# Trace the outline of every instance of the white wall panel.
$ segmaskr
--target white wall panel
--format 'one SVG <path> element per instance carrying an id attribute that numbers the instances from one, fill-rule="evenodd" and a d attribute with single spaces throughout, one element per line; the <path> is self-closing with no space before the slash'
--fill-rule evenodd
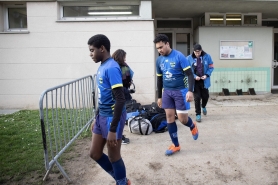
<path id="1" fill-rule="evenodd" d="M 118 46 L 131 46 L 135 47 L 144 46 L 148 46 L 153 44 L 152 41 L 153 36 L 151 31 L 115 31 L 111 30 L 108 32 L 95 32 L 91 31 L 83 32 L 72 32 L 68 31 L 62 32 L 32 32 L 29 34 L 16 34 L 10 35 L 4 34 L 0 35 L 1 44 L 0 42 L 0 48 L 8 48 L 12 49 L 17 48 L 50 48 L 54 47 L 59 48 L 84 47 L 86 47 L 88 39 L 92 36 L 96 34 L 103 34 L 110 38 L 111 46 L 117 45 Z"/>
<path id="2" fill-rule="evenodd" d="M 58 6 L 57 2 L 27 2 L 27 16 L 30 17 L 57 17 L 57 6 Z"/>
<path id="3" fill-rule="evenodd" d="M 271 67 L 272 55 L 272 48 L 271 48 L 273 40 L 272 36 L 273 32 L 271 27 L 199 27 L 199 41 L 203 48 L 203 50 L 211 54 L 215 67 Z M 240 40 L 249 41 L 249 40 L 254 42 L 253 47 L 253 60 L 220 60 L 220 40 L 236 40 L 236 41 Z"/>
<path id="4" fill-rule="evenodd" d="M 154 50 L 155 46 L 154 45 L 152 46 L 145 46 L 147 47 L 142 46 L 138 47 L 134 46 L 129 47 L 125 46 L 113 46 L 111 49 L 111 54 L 118 49 L 122 49 L 126 51 L 127 55 L 126 57 L 126 61 L 128 64 L 133 63 L 150 63 L 154 64 L 155 62 L 154 54 Z"/>
<path id="5" fill-rule="evenodd" d="M 152 2 L 150 1 L 141 1 L 140 8 L 140 15 L 142 18 L 151 19 L 152 17 Z"/>
<path id="6" fill-rule="evenodd" d="M 0 47 L 0 54 L 1 58 L 0 59 L 1 63 L 10 64 L 25 64 L 23 63 L 34 64 L 38 63 L 41 64 L 46 64 L 57 63 L 61 64 L 80 63 L 94 63 L 90 57 L 89 56 L 89 50 L 87 45 L 85 43 L 84 47 L 77 48 L 57 48 L 53 47 L 45 48 L 14 48 L 12 51 L 13 54 L 6 55 L 7 52 L 11 53 L 11 49 L 1 49 Z"/>
<path id="7" fill-rule="evenodd" d="M 135 78 L 142 78 L 146 77 L 146 74 L 145 74 L 147 70 L 155 71 L 155 67 L 154 62 L 150 63 L 133 63 L 129 65 L 131 66 L 133 71 L 135 72 L 134 77 Z M 152 74 L 152 76 L 155 76 L 155 74 Z"/>
<path id="8" fill-rule="evenodd" d="M 103 21 L 105 22 L 97 21 L 57 21 L 57 18 L 52 16 L 48 16 L 50 17 L 28 17 L 28 23 L 32 24 L 31 25 L 27 27 L 33 32 L 48 32 L 50 31 L 61 32 L 65 31 L 82 32 L 94 31 L 99 32 L 108 32 L 112 30 L 119 32 L 124 31 L 151 31 L 150 27 L 147 25 L 149 25 L 149 21 Z M 105 28 L 104 30 L 103 26 L 107 26 L 106 30 Z M 38 25 L 37 22 L 41 22 Z"/>
<path id="9" fill-rule="evenodd" d="M 0 75 L 0 79 L 46 79 L 67 78 L 78 78 L 81 76 L 80 75 L 84 74 L 84 71 L 88 73 L 91 70 L 86 70 L 94 67 L 89 63 L 83 64 L 74 64 L 70 63 L 72 64 L 10 64 L 4 65 L 6 64 L 0 64 L 1 71 Z M 97 67 L 96 65 L 95 68 Z"/>
<path id="10" fill-rule="evenodd" d="M 6 88 L 1 88 L 0 91 L 1 95 L 25 95 L 36 96 L 38 100 L 40 95 L 40 94 L 45 91 L 45 90 L 68 82 L 76 79 L 78 78 L 62 78 L 58 79 L 24 79 L 20 80 L 16 79 L 8 80 L 0 80 L 0 86 Z M 1 102 L 0 106 L 3 106 Z M 82 77 L 84 76 L 79 76 Z M 39 102 L 34 102 L 37 103 Z"/>
<path id="11" fill-rule="evenodd" d="M 17 95 L 6 95 L 0 94 L 0 109 L 39 109 L 39 97 L 37 96 L 27 94 Z"/>
<path id="12" fill-rule="evenodd" d="M 38 108 L 38 103 L 41 92 L 49 88 L 87 75 L 91 75 L 95 74 L 97 69 L 100 64 L 95 64 L 89 56 L 89 52 L 87 42 L 90 37 L 96 34 L 105 34 L 111 40 L 111 54 L 117 49 L 121 48 L 127 51 L 127 55 L 128 63 L 135 72 L 136 90 L 134 96 L 138 102 L 150 103 L 154 101 L 155 95 L 155 89 L 154 85 L 155 81 L 154 74 L 154 49 L 153 38 L 154 32 L 153 21 L 134 21 L 102 22 L 57 22 L 57 2 L 27 2 L 28 26 L 29 34 L 0 34 L 0 108 Z"/>

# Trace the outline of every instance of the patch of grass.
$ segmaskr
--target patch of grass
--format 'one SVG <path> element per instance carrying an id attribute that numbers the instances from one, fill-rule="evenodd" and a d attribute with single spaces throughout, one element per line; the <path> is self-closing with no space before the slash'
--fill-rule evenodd
<path id="1" fill-rule="evenodd" d="M 42 141 L 41 127 L 40 123 L 39 112 L 38 110 L 22 110 L 13 114 L 4 115 L 0 115 L 0 184 L 3 184 L 13 182 L 18 182 L 24 179 L 32 178 L 32 182 L 37 179 L 37 183 L 31 183 L 34 184 L 41 184 L 43 175 L 46 173 L 44 161 L 44 153 Z M 88 137 L 89 135 L 87 132 L 79 137 Z M 41 178 L 37 178 L 32 175 L 30 174 L 36 174 Z"/>
<path id="2" fill-rule="evenodd" d="M 0 172 L 1 176 L 0 179 L 0 183 L 4 183 L 8 181 L 13 179 L 16 181 L 20 180 L 26 175 L 33 171 L 38 171 L 38 173 L 42 173 L 44 170 L 44 163 L 41 131 L 39 121 L 39 111 L 35 111 L 23 110 L 13 114 L 3 115 L 0 116 L 0 152 Z"/>

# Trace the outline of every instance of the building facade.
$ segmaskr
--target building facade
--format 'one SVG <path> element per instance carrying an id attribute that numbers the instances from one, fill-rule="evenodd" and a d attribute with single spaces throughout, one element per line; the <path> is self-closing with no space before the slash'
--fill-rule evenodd
<path id="1" fill-rule="evenodd" d="M 121 1 L 38 1 L 0 1 L 0 109 L 37 109 L 40 95 L 46 89 L 90 74 L 94 75 L 99 65 L 94 63 L 90 57 L 87 42 L 90 37 L 96 34 L 106 34 L 111 42 L 111 54 L 118 49 L 124 49 L 127 53 L 127 62 L 135 73 L 134 80 L 136 87 L 136 92 L 132 97 L 142 104 L 148 104 L 156 100 L 156 85 L 155 60 L 158 55 L 153 42 L 154 36 L 158 33 L 164 33 L 169 36 L 172 48 L 180 50 L 186 55 L 191 54 L 194 43 L 200 43 L 205 51 L 211 55 L 214 62 L 215 71 L 213 72 L 210 92 L 214 93 L 221 92 L 223 88 L 227 88 L 232 92 L 239 88 L 246 92 L 249 88 L 254 88 L 256 92 L 269 92 L 278 89 L 278 62 L 274 62 L 278 59 L 278 13 L 275 9 L 278 5 L 277 1 L 244 0 L 219 2 L 214 0 L 201 1 L 179 0 L 169 1 L 165 0 L 141 1 L 135 0 Z"/>

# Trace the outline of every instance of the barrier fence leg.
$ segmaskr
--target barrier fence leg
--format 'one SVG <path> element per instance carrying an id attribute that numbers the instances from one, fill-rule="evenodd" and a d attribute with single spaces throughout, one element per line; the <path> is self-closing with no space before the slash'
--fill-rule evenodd
<path id="1" fill-rule="evenodd" d="M 43 181 L 45 181 L 49 174 L 54 165 L 54 162 L 47 171 L 43 179 Z"/>
<path id="2" fill-rule="evenodd" d="M 55 164 L 56 164 L 58 168 L 62 174 L 67 180 L 69 182 L 71 182 L 71 180 L 63 169 L 61 165 L 60 165 L 58 161 L 55 160 L 55 163 L 53 163 L 47 171 L 43 179 L 44 182 L 48 176 L 54 165 Z"/>
<path id="3" fill-rule="evenodd" d="M 69 182 L 71 182 L 70 178 L 68 176 L 62 167 L 58 162 L 59 161 L 55 161 L 56 164 L 60 171 L 63 175 L 68 181 Z"/>

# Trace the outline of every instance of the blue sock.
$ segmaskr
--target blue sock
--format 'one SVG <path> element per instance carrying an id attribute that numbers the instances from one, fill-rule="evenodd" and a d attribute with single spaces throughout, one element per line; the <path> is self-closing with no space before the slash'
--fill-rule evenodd
<path id="1" fill-rule="evenodd" d="M 174 123 L 168 123 L 167 126 L 169 134 L 173 143 L 176 147 L 179 146 L 177 131 L 177 127 L 176 122 L 172 122 Z"/>
<path id="2" fill-rule="evenodd" d="M 117 185 L 126 185 L 127 183 L 126 173 L 126 169 L 123 161 L 122 158 L 117 161 L 112 163 L 113 168 L 114 170 L 115 178 Z"/>
<path id="3" fill-rule="evenodd" d="M 189 116 L 188 118 L 188 122 L 184 125 L 191 128 L 190 129 L 190 130 L 194 129 L 195 125 L 194 125 L 192 120 Z"/>
<path id="4" fill-rule="evenodd" d="M 115 176 L 114 172 L 113 167 L 107 155 L 103 153 L 103 154 L 100 159 L 96 161 L 103 169 L 115 179 Z"/>

